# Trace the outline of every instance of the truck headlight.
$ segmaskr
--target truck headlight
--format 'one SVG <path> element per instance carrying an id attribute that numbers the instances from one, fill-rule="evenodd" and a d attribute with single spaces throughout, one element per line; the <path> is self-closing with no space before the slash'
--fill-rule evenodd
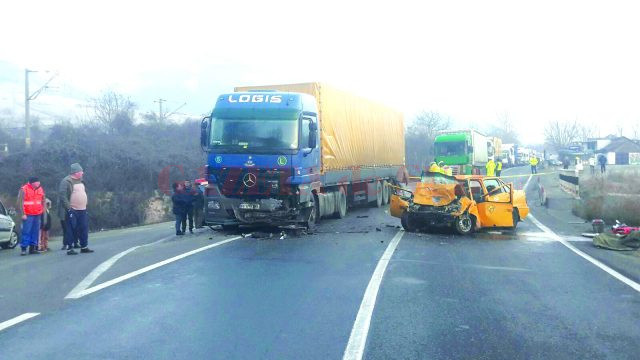
<path id="1" fill-rule="evenodd" d="M 222 208 L 219 202 L 214 200 L 210 200 L 209 202 L 208 200 L 208 205 L 207 205 L 209 209 L 217 210 Z"/>

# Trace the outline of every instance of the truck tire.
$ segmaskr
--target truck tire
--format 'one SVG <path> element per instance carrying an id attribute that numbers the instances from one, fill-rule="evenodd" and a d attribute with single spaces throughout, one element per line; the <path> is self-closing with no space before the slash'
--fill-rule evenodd
<path id="1" fill-rule="evenodd" d="M 468 235 L 473 233 L 474 227 L 474 223 L 473 219 L 467 211 L 457 218 L 454 224 L 455 229 L 458 234 L 463 235 Z"/>
<path id="2" fill-rule="evenodd" d="M 390 198 L 390 191 L 389 184 L 385 179 L 382 184 L 383 204 L 384 205 L 385 205 L 389 204 Z"/>
<path id="3" fill-rule="evenodd" d="M 340 219 L 346 217 L 348 204 L 347 206 L 347 198 L 345 189 L 342 187 L 340 187 L 337 192 L 336 212 L 334 213 L 334 217 Z"/>
<path id="4" fill-rule="evenodd" d="M 379 208 L 383 205 L 383 187 L 381 182 L 377 180 L 376 185 L 376 200 L 375 205 L 378 209 Z"/>
<path id="5" fill-rule="evenodd" d="M 310 198 L 311 206 L 305 209 L 305 216 L 304 225 L 310 233 L 314 231 L 319 218 L 319 212 L 317 196 L 314 193 Z"/>

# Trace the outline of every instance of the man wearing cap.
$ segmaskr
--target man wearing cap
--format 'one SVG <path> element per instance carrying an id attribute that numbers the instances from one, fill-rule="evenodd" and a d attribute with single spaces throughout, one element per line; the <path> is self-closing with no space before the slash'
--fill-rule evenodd
<path id="1" fill-rule="evenodd" d="M 60 218 L 64 230 L 63 243 L 68 255 L 76 255 L 77 253 L 73 248 L 73 244 L 79 240 L 81 249 L 80 253 L 91 253 L 94 251 L 88 248 L 88 221 L 87 206 L 88 200 L 85 185 L 83 179 L 83 168 L 77 163 L 73 163 L 70 168 L 70 175 L 66 176 L 60 183 L 59 189 L 58 210 L 58 214 Z"/>
<path id="2" fill-rule="evenodd" d="M 23 185 L 20 190 L 18 197 L 18 204 L 17 208 L 21 210 L 22 216 L 21 249 L 21 256 L 27 255 L 27 246 L 29 249 L 29 254 L 38 254 L 37 248 L 40 231 L 40 219 L 43 214 L 45 194 L 37 177 L 30 177 L 27 184 Z"/>

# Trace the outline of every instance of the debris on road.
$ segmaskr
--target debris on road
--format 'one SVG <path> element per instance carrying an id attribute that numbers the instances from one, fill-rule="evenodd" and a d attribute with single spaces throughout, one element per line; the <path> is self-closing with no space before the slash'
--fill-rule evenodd
<path id="1" fill-rule="evenodd" d="M 381 228 L 377 227 L 376 226 L 376 231 L 380 232 L 383 230 Z"/>
<path id="2" fill-rule="evenodd" d="M 622 236 L 611 233 L 603 233 L 599 234 L 593 238 L 593 245 L 597 247 L 611 250 L 624 251 L 631 251 L 640 249 L 640 232 L 636 231 L 627 234 Z"/>
<path id="3" fill-rule="evenodd" d="M 367 218 L 370 216 L 366 215 L 359 215 L 355 217 L 359 218 Z"/>

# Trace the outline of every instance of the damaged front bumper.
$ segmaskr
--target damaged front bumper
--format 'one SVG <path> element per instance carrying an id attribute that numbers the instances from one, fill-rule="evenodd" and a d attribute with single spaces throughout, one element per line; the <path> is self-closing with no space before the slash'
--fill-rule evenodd
<path id="1" fill-rule="evenodd" d="M 452 226 L 456 220 L 462 213 L 461 204 L 457 202 L 455 202 L 445 206 L 434 206 L 414 204 L 410 205 L 407 212 L 412 222 L 418 226 L 443 227 Z"/>
<path id="2" fill-rule="evenodd" d="M 296 216 L 300 213 L 297 209 L 289 207 L 285 199 L 264 198 L 254 199 L 249 199 L 231 198 L 220 196 L 206 197 L 205 208 L 205 223 L 208 225 L 225 225 L 260 224 L 285 227 L 294 227 L 299 221 Z"/>

